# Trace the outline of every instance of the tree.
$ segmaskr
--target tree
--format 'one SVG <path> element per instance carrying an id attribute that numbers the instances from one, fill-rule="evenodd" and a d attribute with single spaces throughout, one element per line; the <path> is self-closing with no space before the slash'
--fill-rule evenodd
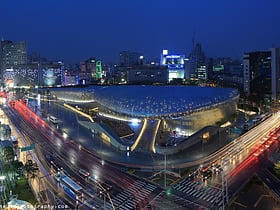
<path id="1" fill-rule="evenodd" d="M 278 162 L 274 164 L 274 170 L 276 175 L 280 178 L 280 161 L 278 161 Z"/>
<path id="2" fill-rule="evenodd" d="M 13 161 L 12 163 L 14 171 L 19 175 L 17 176 L 21 176 L 19 177 L 23 176 L 24 166 L 25 165 L 21 162 L 17 160 Z"/>
<path id="3" fill-rule="evenodd" d="M 28 161 L 25 165 L 25 167 L 24 165 L 25 171 L 26 171 L 28 176 L 31 175 L 32 178 L 34 178 L 36 173 L 39 171 L 39 166 L 38 168 L 37 163 L 33 163 L 33 162 L 32 160 L 28 160 Z"/>
<path id="4" fill-rule="evenodd" d="M 4 158 L 6 162 L 12 162 L 14 159 L 14 154 L 15 156 L 13 149 L 14 148 L 9 147 L 5 147 L 4 150 Z"/>

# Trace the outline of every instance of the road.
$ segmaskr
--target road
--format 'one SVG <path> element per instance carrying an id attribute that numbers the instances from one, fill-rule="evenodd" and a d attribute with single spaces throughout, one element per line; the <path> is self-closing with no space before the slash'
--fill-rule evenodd
<path id="1" fill-rule="evenodd" d="M 265 179 L 269 187 L 278 194 L 280 192 L 279 185 L 279 181 L 270 175 L 267 177 L 267 170 L 264 170 L 265 166 L 270 164 L 268 160 L 271 155 L 279 149 L 279 143 L 277 139 L 280 133 L 279 124 L 279 114 L 277 114 L 259 126 L 249 131 L 244 135 L 238 138 L 234 141 L 230 143 L 223 148 L 209 156 L 211 162 L 205 163 L 204 168 L 209 166 L 209 170 L 213 171 L 212 177 L 203 182 L 201 175 L 193 176 L 187 178 L 175 184 L 172 189 L 176 195 L 184 196 L 188 202 L 194 201 L 198 205 L 213 209 L 217 208 L 225 204 L 237 194 L 246 184 L 254 174 L 258 173 L 264 179 Z M 212 167 L 214 165 L 220 165 L 223 170 L 221 173 L 215 173 Z"/>
<path id="2" fill-rule="evenodd" d="M 106 205 L 106 209 L 115 209 L 114 205 L 121 207 L 123 206 L 129 209 L 141 208 L 149 204 L 163 189 L 153 184 L 123 172 L 100 159 L 94 154 L 67 137 L 65 138 L 61 133 L 37 116 L 22 104 L 17 104 L 14 109 L 7 109 L 6 112 L 7 115 L 29 143 L 36 143 L 36 148 L 35 152 L 38 157 L 39 166 L 41 171 L 46 171 L 44 180 L 47 185 L 47 188 L 60 192 L 66 202 L 75 205 L 75 201 L 61 192 L 63 191 L 57 189 L 58 185 L 54 180 L 53 176 L 47 176 L 50 172 L 50 168 L 55 167 L 70 176 L 83 187 L 84 196 L 83 201 L 80 205 L 86 208 L 86 203 L 93 200 L 98 206 Z M 98 194 L 101 190 L 96 187 L 97 182 L 101 187 L 106 183 L 113 186 L 111 191 L 106 193 L 105 202 Z M 81 168 L 89 172 L 95 181 L 91 182 L 86 178 L 82 176 L 78 172 Z M 45 160 L 46 155 L 54 156 L 54 166 L 50 166 Z M 92 196 L 93 191 L 96 195 Z"/>
<path id="3" fill-rule="evenodd" d="M 18 111 L 32 127 L 26 130 L 27 125 L 22 126 L 21 123 L 17 124 L 26 136 L 35 141 L 45 155 L 51 151 L 56 157 L 56 164 L 63 168 L 83 186 L 88 185 L 93 189 L 95 188 L 76 172 L 81 168 L 90 172 L 96 179 L 100 183 L 108 182 L 113 185 L 112 199 L 105 199 L 106 207 L 113 206 L 109 203 L 113 200 L 117 205 L 135 208 L 148 206 L 161 207 L 167 198 L 164 190 L 152 184 L 128 175 L 118 170 L 83 146 L 67 137 L 34 114 L 19 104 Z M 194 184 L 192 179 L 184 179 L 172 187 L 173 191 L 173 197 L 168 197 L 168 205 L 175 206 L 179 209 L 184 206 L 193 209 L 200 207 L 206 207 L 211 208 L 216 206 L 220 206 L 226 202 L 223 197 L 227 191 L 229 196 L 233 196 L 237 190 L 234 186 L 238 186 L 255 171 L 256 166 L 252 163 L 257 160 L 263 151 L 272 145 L 269 132 L 280 125 L 279 117 L 279 113 L 269 118 L 263 123 L 210 155 L 195 161 L 176 164 L 176 167 L 186 167 L 203 164 L 210 164 L 214 163 L 222 165 L 223 169 L 223 176 L 218 175 L 209 181 L 209 188 L 203 189 L 203 183 Z M 138 193 L 132 190 L 136 188 L 142 189 L 148 187 L 142 198 L 142 193 Z M 88 200 L 90 195 L 88 186 L 84 188 Z M 96 203 L 102 206 L 102 200 L 96 198 Z M 229 185 L 229 191 L 225 190 L 225 180 Z M 34 129 L 39 133 L 34 134 Z M 236 178 L 241 176 L 242 179 Z M 208 193 L 207 189 L 210 189 Z"/>

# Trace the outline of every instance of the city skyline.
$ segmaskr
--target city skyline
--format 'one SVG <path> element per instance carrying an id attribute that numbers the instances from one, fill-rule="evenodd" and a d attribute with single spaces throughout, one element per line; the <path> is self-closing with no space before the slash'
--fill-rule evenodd
<path id="1" fill-rule="evenodd" d="M 0 35 L 2 39 L 17 41 L 26 41 L 28 53 L 37 52 L 42 56 L 54 60 L 60 59 L 67 63 L 77 63 L 89 57 L 94 56 L 106 62 L 119 62 L 119 54 L 123 49 L 142 53 L 149 60 L 159 58 L 161 51 L 166 48 L 172 53 L 180 53 L 189 55 L 192 49 L 193 42 L 200 42 L 207 57 L 224 57 L 241 58 L 244 53 L 250 51 L 261 51 L 273 47 L 279 47 L 280 30 L 276 26 L 280 15 L 276 12 L 280 3 L 275 0 L 270 0 L 269 2 L 257 1 L 252 2 L 236 1 L 229 3 L 221 1 L 211 2 L 202 1 L 190 2 L 178 0 L 172 4 L 167 1 L 156 1 L 150 2 L 146 1 L 132 2 L 128 1 L 116 2 L 107 0 L 99 2 L 86 1 L 82 2 L 50 1 L 42 3 L 34 1 L 25 2 L 17 1 L 8 1 L 1 4 L 2 11 L 0 15 L 1 23 Z"/>

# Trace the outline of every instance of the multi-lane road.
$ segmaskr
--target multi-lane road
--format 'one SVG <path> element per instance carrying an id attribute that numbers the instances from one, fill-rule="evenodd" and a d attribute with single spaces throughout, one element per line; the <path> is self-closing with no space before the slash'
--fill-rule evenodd
<path id="1" fill-rule="evenodd" d="M 69 176 L 76 180 L 83 188 L 84 196 L 80 201 L 79 205 L 86 208 L 94 203 L 98 207 L 106 206 L 106 209 L 139 209 L 143 208 L 162 209 L 170 208 L 183 209 L 195 209 L 199 207 L 214 208 L 224 205 L 228 201 L 227 198 L 235 194 L 236 188 L 240 182 L 240 173 L 243 172 L 242 180 L 250 177 L 254 167 L 251 163 L 256 162 L 261 155 L 268 150 L 272 151 L 274 140 L 272 131 L 280 126 L 279 113 L 275 114 L 259 125 L 212 154 L 195 161 L 187 162 L 182 161 L 180 164 L 176 164 L 176 167 L 187 167 L 197 165 L 220 165 L 223 170 L 222 173 L 216 174 L 206 182 L 201 182 L 198 176 L 191 176 L 183 179 L 171 187 L 171 194 L 167 195 L 164 189 L 152 183 L 125 173 L 105 162 L 97 155 L 80 144 L 67 137 L 44 121 L 22 103 L 18 102 L 13 109 L 7 109 L 6 112 L 8 116 L 26 139 L 36 144 L 36 154 L 40 163 L 40 167 L 43 172 L 46 168 L 46 173 L 54 167 L 63 171 Z M 45 175 L 48 186 L 53 190 L 58 190 L 58 184 L 53 177 Z M 94 178 L 94 182 L 90 182 L 88 178 L 82 176 L 79 172 L 80 168 L 86 171 Z M 112 190 L 100 193 L 101 189 L 105 183 L 107 185 L 112 185 Z M 76 200 L 66 196 L 63 197 L 69 205 L 75 205 Z M 45 159 L 46 155 L 52 157 L 54 166 L 49 164 Z M 96 188 L 97 183 L 100 187 Z"/>
<path id="2" fill-rule="evenodd" d="M 190 201 L 194 202 L 198 205 L 204 206 L 213 209 L 226 203 L 237 194 L 252 176 L 253 174 L 258 173 L 266 180 L 268 186 L 277 193 L 280 191 L 279 185 L 279 181 L 274 178 L 267 178 L 268 171 L 264 170 L 266 165 L 268 166 L 272 162 L 267 161 L 270 156 L 279 149 L 279 143 L 280 127 L 279 114 L 275 114 L 264 122 L 219 150 L 208 157 L 209 162 L 204 162 L 204 165 L 197 171 L 198 175 L 193 175 L 175 184 L 172 189 L 180 194 Z M 203 173 L 201 173 L 202 169 L 210 171 L 212 176 L 203 182 Z M 220 171 L 215 170 L 215 166 L 219 166 Z"/>
<path id="3" fill-rule="evenodd" d="M 46 172 L 44 181 L 46 181 L 50 189 L 60 191 L 58 184 L 55 180 L 54 175 L 48 176 L 52 168 L 56 172 L 64 173 L 73 179 L 77 183 L 82 186 L 83 198 L 78 200 L 81 208 L 88 208 L 90 202 L 101 208 L 106 205 L 106 209 L 141 209 L 150 203 L 163 189 L 158 186 L 130 175 L 102 161 L 93 153 L 68 138 L 64 138 L 63 135 L 28 109 L 24 104 L 18 102 L 13 109 L 6 109 L 6 114 L 21 133 L 25 139 L 28 139 L 27 144 L 32 142 L 36 144 L 36 148 L 35 152 L 40 162 L 38 164 L 41 170 Z M 75 206 L 76 200 L 64 194 L 63 198 L 69 206 Z M 79 173 L 80 169 L 87 171 L 93 179 L 83 176 Z M 52 157 L 52 166 L 45 160 L 46 156 Z M 112 186 L 112 189 L 107 189 L 107 186 Z M 102 197 L 105 193 L 104 201 Z M 104 188 L 107 192 L 103 192 Z M 96 185 L 101 186 L 96 188 Z"/>

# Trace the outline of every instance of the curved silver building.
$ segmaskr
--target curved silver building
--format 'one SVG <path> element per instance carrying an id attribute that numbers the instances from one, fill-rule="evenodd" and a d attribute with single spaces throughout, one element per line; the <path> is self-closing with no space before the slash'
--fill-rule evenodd
<path id="1" fill-rule="evenodd" d="M 58 88 L 50 89 L 50 94 L 62 100 L 80 103 L 85 102 L 94 102 L 98 105 L 100 117 L 129 121 L 136 118 L 140 122 L 144 122 L 144 120 L 154 120 L 161 121 L 155 132 L 156 139 L 166 138 L 170 137 L 174 134 L 180 139 L 184 139 L 201 129 L 207 126 L 215 125 L 231 115 L 235 113 L 239 96 L 237 89 L 227 88 L 204 87 L 194 86 L 160 86 L 128 85 L 120 85 L 118 86 L 94 86 L 82 88 Z M 114 144 L 120 147 L 115 139 Z M 135 132 L 135 138 L 139 135 Z M 124 146 L 121 141 L 120 142 L 121 145 Z"/>

